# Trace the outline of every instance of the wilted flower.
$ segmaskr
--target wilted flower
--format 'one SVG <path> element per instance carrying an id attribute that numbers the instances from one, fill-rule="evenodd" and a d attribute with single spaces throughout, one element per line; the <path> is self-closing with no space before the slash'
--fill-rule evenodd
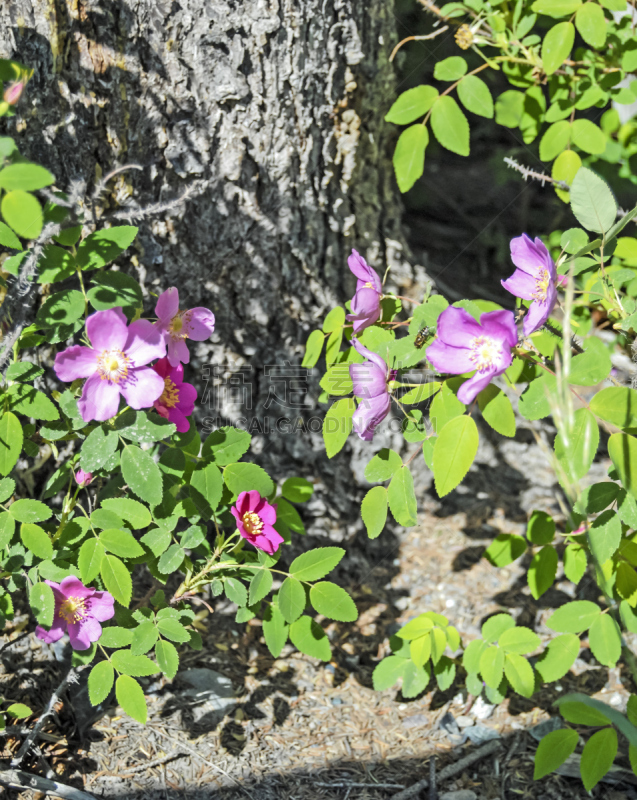
<path id="1" fill-rule="evenodd" d="M 104 421 L 114 416 L 118 410 L 120 392 L 124 397 L 128 405 L 135 409 L 150 407 L 164 390 L 164 381 L 151 367 L 145 366 L 151 361 L 165 355 L 165 346 L 159 331 L 148 320 L 137 320 L 128 327 L 126 318 L 120 307 L 96 312 L 86 320 L 87 336 L 93 347 L 75 345 L 56 355 L 54 369 L 59 379 L 66 382 L 87 378 L 78 406 L 82 418 L 87 422 L 93 420 Z"/>
<path id="2" fill-rule="evenodd" d="M 182 433 L 189 430 L 190 424 L 187 418 L 193 412 L 195 401 L 197 397 L 197 391 L 193 385 L 183 382 L 183 365 L 179 363 L 178 367 L 171 367 L 167 357 L 163 357 L 152 367 L 155 371 L 164 381 L 164 390 L 162 394 L 154 403 L 154 407 L 160 415 L 176 425 L 178 432 Z"/>
<path id="3" fill-rule="evenodd" d="M 177 366 L 180 362 L 188 363 L 190 359 L 190 354 L 185 340 L 189 338 L 195 341 L 206 341 L 214 331 L 215 323 L 214 314 L 208 309 L 201 307 L 180 311 L 179 306 L 179 295 L 177 287 L 171 287 L 160 295 L 155 309 L 158 319 L 156 325 L 161 332 L 167 346 L 167 357 L 171 366 Z"/>
<path id="4" fill-rule="evenodd" d="M 89 485 L 93 479 L 93 473 L 87 472 L 80 468 L 75 474 L 75 479 L 77 483 L 80 487 L 85 487 Z"/>
<path id="5" fill-rule="evenodd" d="M 237 527 L 241 536 L 257 548 L 271 555 L 275 553 L 284 539 L 273 526 L 277 519 L 276 504 L 272 505 L 255 490 L 245 492 L 240 492 L 235 505 L 231 508 L 231 512 L 237 521 Z"/>
<path id="6" fill-rule="evenodd" d="M 352 254 L 348 257 L 348 265 L 351 271 L 357 278 L 357 286 L 355 294 L 351 302 L 351 313 L 346 316 L 347 320 L 353 323 L 353 330 L 356 334 L 373 324 L 379 319 L 381 311 L 380 302 L 382 295 L 382 286 L 380 278 L 376 271 L 367 264 L 365 260 L 356 250 L 352 250 Z"/>
<path id="7" fill-rule="evenodd" d="M 76 650 L 87 650 L 91 644 L 99 639 L 102 633 L 101 623 L 114 617 L 114 598 L 110 593 L 87 587 L 75 576 L 69 576 L 59 584 L 48 580 L 44 581 L 53 589 L 55 603 L 53 624 L 48 631 L 40 625 L 36 627 L 36 636 L 48 644 L 56 643 L 68 630 L 71 646 Z"/>
<path id="8" fill-rule="evenodd" d="M 543 326 L 549 318 L 557 299 L 557 274 L 555 265 L 546 247 L 538 237 L 534 242 L 524 233 L 522 236 L 512 239 L 510 245 L 512 262 L 518 267 L 510 278 L 501 282 L 504 288 L 516 296 L 528 301 L 532 301 L 523 322 L 524 335 L 528 336 Z"/>
<path id="9" fill-rule="evenodd" d="M 353 385 L 353 393 L 359 400 L 358 406 L 352 417 L 353 423 L 353 428 L 360 438 L 366 441 L 371 441 L 376 428 L 385 418 L 389 412 L 391 403 L 388 382 L 395 379 L 396 371 L 390 369 L 382 357 L 364 347 L 357 339 L 353 337 L 352 344 L 356 351 L 367 360 L 362 363 L 353 363 L 348 366 Z"/>
<path id="10" fill-rule="evenodd" d="M 494 311 L 482 314 L 479 323 L 465 309 L 450 306 L 439 316 L 436 338 L 427 350 L 426 357 L 439 373 L 461 374 L 476 370 L 476 374 L 462 384 L 457 394 L 459 400 L 466 405 L 471 403 L 481 390 L 485 388 L 493 378 L 502 373 L 511 365 L 513 356 L 511 350 L 517 343 L 517 331 L 513 313 L 505 310 Z"/>

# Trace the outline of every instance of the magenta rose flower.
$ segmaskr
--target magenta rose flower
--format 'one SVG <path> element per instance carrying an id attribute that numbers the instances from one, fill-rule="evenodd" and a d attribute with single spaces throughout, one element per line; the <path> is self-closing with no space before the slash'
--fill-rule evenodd
<path id="1" fill-rule="evenodd" d="M 382 286 L 380 278 L 376 271 L 367 264 L 365 260 L 356 250 L 352 250 L 352 254 L 348 257 L 348 265 L 351 271 L 357 278 L 357 286 L 355 294 L 351 302 L 351 313 L 346 316 L 347 320 L 353 323 L 353 330 L 356 334 L 373 324 L 379 319 L 381 311 L 380 304 L 382 296 Z"/>
<path id="2" fill-rule="evenodd" d="M 395 379 L 396 371 L 390 369 L 382 357 L 370 351 L 361 344 L 356 338 L 352 338 L 351 342 L 356 351 L 366 359 L 363 363 L 353 363 L 348 366 L 353 385 L 353 393 L 359 400 L 358 406 L 353 415 L 353 428 L 360 438 L 366 441 L 371 441 L 376 428 L 385 418 L 389 412 L 391 403 L 388 382 Z"/>
<path id="3" fill-rule="evenodd" d="M 458 399 L 465 405 L 470 404 L 492 379 L 506 370 L 513 361 L 511 350 L 517 343 L 518 337 L 513 313 L 505 310 L 494 311 L 482 314 L 479 323 L 464 309 L 451 306 L 442 312 L 438 320 L 436 338 L 426 351 L 426 357 L 439 373 L 461 374 L 476 370 L 475 375 L 464 382 L 458 391 Z"/>
<path id="4" fill-rule="evenodd" d="M 554 262 L 547 249 L 540 239 L 536 238 L 534 242 L 524 233 L 522 236 L 512 239 L 510 245 L 512 261 L 517 268 L 511 277 L 501 282 L 504 288 L 515 296 L 531 302 L 523 323 L 524 336 L 528 336 L 543 326 L 549 318 L 557 299 L 557 274 Z"/>
<path id="5" fill-rule="evenodd" d="M 66 382 L 87 378 L 78 406 L 82 418 L 87 422 L 93 420 L 104 421 L 113 417 L 118 412 L 120 393 L 124 396 L 128 405 L 135 409 L 149 408 L 164 390 L 164 381 L 151 367 L 145 366 L 151 361 L 165 355 L 165 346 L 160 332 L 147 320 L 137 320 L 128 327 L 126 318 L 120 307 L 96 312 L 86 320 L 86 332 L 92 347 L 74 345 L 56 355 L 54 369 L 59 379 Z"/>
<path id="6" fill-rule="evenodd" d="M 164 380 L 164 390 L 160 397 L 154 401 L 154 407 L 160 415 L 176 425 L 178 432 L 182 433 L 189 430 L 190 424 L 187 418 L 193 412 L 197 394 L 195 387 L 188 383 L 183 383 L 183 365 L 179 363 L 178 367 L 171 367 L 167 357 L 163 357 L 153 367 L 154 371 Z"/>
<path id="7" fill-rule="evenodd" d="M 16 105 L 22 95 L 26 85 L 26 80 L 21 80 L 9 83 L 6 88 L 3 95 L 3 100 L 11 106 Z"/>
<path id="8" fill-rule="evenodd" d="M 59 640 L 66 631 L 69 635 L 71 646 L 76 650 L 87 650 L 91 644 L 99 639 L 102 633 L 101 623 L 114 617 L 114 598 L 110 593 L 87 587 L 75 576 L 69 576 L 59 584 L 48 580 L 44 581 L 53 589 L 55 603 L 53 624 L 48 631 L 41 626 L 36 626 L 36 636 L 47 644 L 51 644 Z"/>
<path id="9" fill-rule="evenodd" d="M 213 313 L 208 309 L 201 307 L 180 311 L 179 306 L 179 296 L 177 287 L 171 287 L 160 295 L 155 309 L 158 319 L 156 325 L 161 332 L 167 346 L 167 355 L 170 365 L 176 367 L 180 362 L 188 363 L 190 359 L 190 354 L 185 340 L 189 338 L 195 341 L 205 341 L 213 333 L 215 325 L 215 318 Z"/>
<path id="10" fill-rule="evenodd" d="M 85 487 L 89 485 L 93 479 L 93 473 L 87 472 L 80 468 L 75 474 L 75 479 L 79 487 Z"/>
<path id="11" fill-rule="evenodd" d="M 257 548 L 271 555 L 275 553 L 284 539 L 273 526 L 276 521 L 276 506 L 269 503 L 255 490 L 240 493 L 235 504 L 231 509 L 231 513 L 235 517 L 240 535 Z"/>

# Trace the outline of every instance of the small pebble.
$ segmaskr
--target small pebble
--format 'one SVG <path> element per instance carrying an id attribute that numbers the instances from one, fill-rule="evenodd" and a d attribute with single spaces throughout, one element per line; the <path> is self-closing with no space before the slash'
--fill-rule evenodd
<path id="1" fill-rule="evenodd" d="M 423 714 L 417 714 L 406 718 L 402 720 L 402 726 L 407 729 L 423 726 L 429 723 L 428 717 Z"/>
<path id="2" fill-rule="evenodd" d="M 468 716 L 463 715 L 456 717 L 456 722 L 460 729 L 466 728 L 474 725 L 474 719 Z"/>
<path id="3" fill-rule="evenodd" d="M 484 720 L 491 716 L 495 708 L 495 706 L 485 702 L 482 697 L 479 697 L 473 705 L 471 712 L 477 719 Z"/>
<path id="4" fill-rule="evenodd" d="M 439 800 L 477 800 L 477 794 L 471 790 L 459 790 L 457 791 L 445 792 L 439 796 Z"/>

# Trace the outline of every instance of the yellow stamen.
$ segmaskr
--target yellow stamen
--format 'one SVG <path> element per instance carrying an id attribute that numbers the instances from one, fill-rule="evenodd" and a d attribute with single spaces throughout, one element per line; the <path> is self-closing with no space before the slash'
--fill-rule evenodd
<path id="1" fill-rule="evenodd" d="M 472 45 L 474 41 L 474 36 L 470 27 L 463 23 L 456 32 L 454 37 L 457 45 L 464 50 L 469 49 Z"/>
<path id="2" fill-rule="evenodd" d="M 535 292 L 533 295 L 533 299 L 543 302 L 546 300 L 548 290 L 550 283 L 550 277 L 547 269 L 542 269 L 539 274 L 536 280 Z"/>
<path id="3" fill-rule="evenodd" d="M 252 512 L 246 512 L 242 518 L 243 525 L 249 535 L 255 535 L 261 533 L 263 529 L 263 522 L 257 513 Z"/>
<path id="4" fill-rule="evenodd" d="M 168 331 L 171 336 L 176 339 L 184 339 L 188 338 L 188 332 L 183 330 L 185 326 L 187 328 L 191 313 L 190 311 L 179 311 L 172 319 L 168 328 Z"/>
<path id="5" fill-rule="evenodd" d="M 86 616 L 87 612 L 84 598 L 73 597 L 69 597 L 60 605 L 59 614 L 68 624 L 81 621 Z"/>
<path id="6" fill-rule="evenodd" d="M 117 383 L 126 379 L 128 372 L 128 366 L 131 359 L 120 350 L 116 349 L 102 351 L 98 358 L 98 363 L 97 370 L 101 380 L 108 380 Z"/>
<path id="7" fill-rule="evenodd" d="M 474 337 L 471 347 L 471 352 L 470 359 L 478 371 L 483 371 L 491 367 L 502 352 L 502 346 L 500 342 L 485 336 Z"/>
<path id="8" fill-rule="evenodd" d="M 158 401 L 158 404 L 167 408 L 174 408 L 179 401 L 179 390 L 170 378 L 166 377 L 164 380 L 165 387 L 163 392 Z"/>

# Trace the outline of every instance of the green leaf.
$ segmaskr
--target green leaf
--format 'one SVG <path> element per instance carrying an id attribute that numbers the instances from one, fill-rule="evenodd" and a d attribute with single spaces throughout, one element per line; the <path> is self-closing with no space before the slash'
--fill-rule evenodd
<path id="1" fill-rule="evenodd" d="M 15 521 L 8 512 L 2 512 L 0 515 L 0 548 L 5 548 L 11 541 L 15 532 Z"/>
<path id="2" fill-rule="evenodd" d="M 581 776 L 585 789 L 590 792 L 611 768 L 617 754 L 618 747 L 617 732 L 612 728 L 607 728 L 593 734 L 586 743 L 582 752 L 580 763 Z"/>
<path id="3" fill-rule="evenodd" d="M 555 18 L 566 16 L 571 16 L 582 4 L 582 0 L 537 0 L 531 5 L 531 10 L 536 13 L 541 14 Z"/>
<path id="4" fill-rule="evenodd" d="M 385 527 L 387 517 L 388 503 L 387 491 L 385 487 L 381 486 L 376 486 L 369 490 L 363 499 L 361 506 L 361 513 L 362 519 L 366 527 L 368 536 L 371 539 L 377 538 Z"/>
<path id="5" fill-rule="evenodd" d="M 305 609 L 306 603 L 306 595 L 305 590 L 300 582 L 296 578 L 289 576 L 283 582 L 278 594 L 278 606 L 282 615 L 286 622 L 291 623 L 298 619 Z"/>
<path id="6" fill-rule="evenodd" d="M 442 385 L 440 382 L 432 381 L 428 381 L 420 386 L 410 390 L 400 397 L 400 402 L 407 405 L 420 403 L 427 400 L 439 391 Z"/>
<path id="7" fill-rule="evenodd" d="M 486 388 L 479 393 L 477 399 L 480 410 L 485 421 L 497 432 L 504 436 L 511 437 L 515 436 L 516 429 L 515 416 L 510 400 L 502 390 L 490 383 Z"/>
<path id="8" fill-rule="evenodd" d="M 85 302 L 82 293 L 76 290 L 68 290 L 52 294 L 39 309 L 36 316 L 36 324 L 41 328 L 47 329 L 63 325 L 69 325 L 84 315 Z"/>
<path id="9" fill-rule="evenodd" d="M 189 641 L 190 635 L 186 629 L 177 619 L 170 617 L 165 617 L 167 618 L 158 619 L 157 626 L 160 633 L 165 637 L 173 641 L 181 643 Z"/>
<path id="10" fill-rule="evenodd" d="M 252 437 L 248 432 L 234 427 L 227 426 L 216 429 L 205 439 L 202 449 L 202 458 L 207 459 L 212 459 L 217 466 L 226 466 L 238 461 L 249 449 Z"/>
<path id="11" fill-rule="evenodd" d="M 563 428 L 557 434 L 554 445 L 556 458 L 564 474 L 568 482 L 575 483 L 587 474 L 595 457 L 599 443 L 599 429 L 594 416 L 588 409 L 582 408 L 575 411 L 572 428 L 568 431 Z"/>
<path id="12" fill-rule="evenodd" d="M 439 497 L 443 497 L 455 488 L 464 478 L 474 460 L 479 445 L 479 434 L 474 420 L 465 414 L 451 420 L 443 427 L 436 441 L 434 448 L 434 473 L 435 487 Z"/>
<path id="13" fill-rule="evenodd" d="M 132 528 L 136 530 L 148 527 L 151 523 L 152 519 L 149 510 L 142 504 L 135 500 L 127 498 L 110 498 L 102 501 L 101 506 L 105 509 L 114 512 L 130 524 Z"/>
<path id="14" fill-rule="evenodd" d="M 620 428 L 637 428 L 637 392 L 633 388 L 612 386 L 598 392 L 591 398 L 590 405 L 591 411 L 597 416 L 606 421 L 610 422 Z"/>
<path id="15" fill-rule="evenodd" d="M 103 629 L 99 642 L 101 646 L 111 648 L 118 648 L 130 646 L 133 640 L 134 634 L 133 630 L 125 628 L 112 626 Z"/>
<path id="16" fill-rule="evenodd" d="M 225 482 L 233 495 L 238 496 L 241 492 L 254 490 L 258 491 L 261 496 L 267 497 L 273 494 L 275 487 L 273 481 L 263 469 L 255 464 L 247 463 L 234 463 L 227 466 L 224 471 L 223 476 Z"/>
<path id="17" fill-rule="evenodd" d="M 102 565 L 102 560 L 105 555 L 105 550 L 103 545 L 95 538 L 90 538 L 83 543 L 80 549 L 78 560 L 78 566 L 82 580 L 86 584 L 92 582 L 99 573 Z"/>
<path id="18" fill-rule="evenodd" d="M 586 3 L 578 8 L 575 18 L 575 26 L 585 42 L 595 49 L 600 49 L 604 46 L 606 39 L 606 22 L 602 8 L 594 3 Z"/>
<path id="19" fill-rule="evenodd" d="M 228 577 L 224 581 L 224 585 L 226 596 L 240 607 L 246 606 L 248 598 L 247 594 L 247 590 L 245 586 L 238 578 Z"/>
<path id="20" fill-rule="evenodd" d="M 155 648 L 155 654 L 159 667 L 169 680 L 174 678 L 177 673 L 179 665 L 179 655 L 174 645 L 168 641 L 162 640 L 156 643 Z"/>
<path id="21" fill-rule="evenodd" d="M 108 696 L 113 686 L 115 678 L 114 669 L 111 663 L 105 660 L 97 664 L 92 668 L 88 678 L 88 686 L 89 698 L 92 705 L 96 706 L 103 702 Z"/>
<path id="22" fill-rule="evenodd" d="M 396 471 L 392 478 L 387 491 L 387 497 L 389 508 L 397 523 L 405 527 L 410 527 L 415 525 L 417 521 L 417 504 L 414 490 L 412 474 L 408 467 L 402 467 Z"/>
<path id="23" fill-rule="evenodd" d="M 439 97 L 432 106 L 431 121 L 432 129 L 439 143 L 444 147 L 460 155 L 468 156 L 470 151 L 469 132 L 469 124 L 466 117 L 454 99 L 448 95 Z"/>
<path id="24" fill-rule="evenodd" d="M 310 616 L 304 615 L 290 625 L 289 634 L 290 640 L 300 652 L 324 661 L 329 661 L 331 657 L 331 650 L 328 638 L 322 628 Z"/>
<path id="25" fill-rule="evenodd" d="M 485 648 L 482 653 L 480 659 L 480 671 L 486 684 L 492 688 L 497 689 L 501 683 L 504 671 L 505 652 L 497 646 L 492 645 Z"/>
<path id="26" fill-rule="evenodd" d="M 263 624 L 263 632 L 266 644 L 271 653 L 274 658 L 278 658 L 281 653 L 288 638 L 289 627 L 286 623 L 284 618 L 278 607 L 273 604 L 268 609 L 264 615 Z"/>
<path id="27" fill-rule="evenodd" d="M 608 141 L 606 136 L 599 127 L 590 121 L 585 119 L 578 119 L 573 122 L 572 129 L 572 140 L 574 144 L 586 153 L 595 154 L 600 154 L 604 152 Z M 595 8 L 601 12 L 601 9 L 591 3 L 587 3 L 582 9 L 591 8 Z"/>
<path id="28" fill-rule="evenodd" d="M 121 605 L 128 607 L 132 594 L 132 584 L 131 575 L 120 559 L 113 555 L 104 555 L 101 562 L 100 572 L 106 588 Z"/>
<path id="29" fill-rule="evenodd" d="M 493 118 L 494 114 L 494 103 L 489 88 L 483 80 L 474 75 L 469 75 L 462 79 L 458 85 L 457 90 L 458 96 L 461 102 L 468 111 L 487 118 Z"/>
<path id="30" fill-rule="evenodd" d="M 249 592 L 249 605 L 254 605 L 263 600 L 270 591 L 272 587 L 273 579 L 272 573 L 267 569 L 262 569 L 256 572 L 250 583 Z"/>
<path id="31" fill-rule="evenodd" d="M 40 367 L 27 361 L 13 362 L 7 369 L 5 376 L 8 379 L 12 381 L 18 381 L 26 383 L 31 383 L 38 377 L 44 373 L 44 370 Z"/>
<path id="32" fill-rule="evenodd" d="M 525 95 L 521 92 L 514 90 L 508 90 L 499 95 L 495 103 L 495 119 L 497 124 L 512 128 L 517 128 L 520 124 L 524 113 L 525 99 Z"/>
<path id="33" fill-rule="evenodd" d="M 143 690 L 137 681 L 133 678 L 126 675 L 120 675 L 116 682 L 116 697 L 119 704 L 128 715 L 145 726 L 147 719 L 147 708 Z"/>
<path id="34" fill-rule="evenodd" d="M 434 70 L 434 79 L 444 81 L 455 81 L 465 75 L 468 68 L 466 60 L 459 56 L 451 56 L 436 63 Z"/>
<path id="35" fill-rule="evenodd" d="M 381 691 L 389 688 L 395 684 L 399 679 L 403 678 L 406 666 L 410 663 L 409 659 L 399 657 L 392 655 L 382 660 L 375 668 L 372 676 L 373 686 L 376 691 Z"/>
<path id="36" fill-rule="evenodd" d="M 133 241 L 138 231 L 135 226 L 118 226 L 99 230 L 85 238 L 77 248 L 76 260 L 79 267 L 84 270 L 102 267 L 111 262 L 127 249 Z"/>
<path id="37" fill-rule="evenodd" d="M 64 280 L 71 276 L 75 270 L 75 262 L 72 254 L 60 247 L 49 244 L 44 246 L 42 254 L 37 263 L 38 273 L 37 282 L 41 284 L 52 283 Z"/>
<path id="38" fill-rule="evenodd" d="M 342 396 L 352 394 L 353 386 L 349 371 L 349 365 L 346 363 L 337 363 L 331 365 L 323 376 L 320 381 L 320 386 L 329 396 Z"/>
<path id="39" fill-rule="evenodd" d="M 22 250 L 22 245 L 19 239 L 9 227 L 4 223 L 0 222 L 0 245 L 17 250 Z"/>
<path id="40" fill-rule="evenodd" d="M 0 502 L 4 503 L 7 500 L 12 496 L 15 490 L 15 481 L 10 478 L 4 478 L 0 480 Z"/>
<path id="41" fill-rule="evenodd" d="M 405 625 L 397 632 L 396 636 L 404 639 L 411 640 L 422 636 L 429 633 L 434 628 L 434 621 L 429 617 L 423 614 L 422 614 L 412 620 Z"/>
<path id="42" fill-rule="evenodd" d="M 581 546 L 576 544 L 569 544 L 564 553 L 564 571 L 567 579 L 576 584 L 580 581 L 586 571 L 587 565 L 586 549 Z"/>
<path id="43" fill-rule="evenodd" d="M 134 655 L 129 648 L 115 651 L 111 656 L 112 663 L 116 670 L 126 675 L 134 677 L 138 677 L 154 675 L 159 671 L 156 664 L 149 658 L 144 655 Z"/>
<path id="44" fill-rule="evenodd" d="M 133 445 L 130 445 L 124 448 L 121 457 L 121 469 L 124 479 L 132 491 L 142 499 L 152 505 L 157 505 L 161 502 L 163 494 L 163 486 L 161 473 L 157 465 L 148 453 Z"/>
<path id="45" fill-rule="evenodd" d="M 39 624 L 49 628 L 53 622 L 55 602 L 52 588 L 47 584 L 43 582 L 39 582 L 32 586 L 29 593 L 29 603 Z"/>
<path id="46" fill-rule="evenodd" d="M 445 381 L 440 391 L 433 400 L 429 411 L 430 421 L 436 433 L 440 433 L 446 424 L 451 420 L 464 414 L 466 407 L 457 398 L 450 381 Z"/>
<path id="47" fill-rule="evenodd" d="M 317 612 L 330 619 L 343 622 L 354 622 L 358 617 L 358 612 L 354 603 L 349 594 L 342 588 L 331 582 L 324 581 L 315 584 L 310 591 L 310 601 Z"/>
<path id="48" fill-rule="evenodd" d="M 601 614 L 600 608 L 594 603 L 590 601 L 572 601 L 557 609 L 548 619 L 546 624 L 552 630 L 563 633 L 580 633 L 588 629 Z"/>
<path id="49" fill-rule="evenodd" d="M 553 518 L 545 512 L 535 510 L 532 514 L 527 527 L 526 535 L 528 540 L 535 545 L 542 545 L 552 543 L 555 533 L 556 527 Z"/>
<path id="50" fill-rule="evenodd" d="M 7 191 L 16 190 L 33 191 L 41 189 L 54 183 L 55 179 L 54 175 L 43 167 L 36 164 L 25 162 L 11 163 L 0 170 L 0 188 Z"/>
<path id="51" fill-rule="evenodd" d="M 480 659 L 483 651 L 487 645 L 482 639 L 475 639 L 468 644 L 463 654 L 463 666 L 468 673 L 475 673 L 479 672 Z"/>
<path id="52" fill-rule="evenodd" d="M 383 448 L 370 460 L 365 469 L 365 477 L 368 482 L 383 482 L 390 479 L 394 474 L 402 465 L 402 460 L 398 453 L 393 450 Z"/>
<path id="53" fill-rule="evenodd" d="M 339 547 L 319 547 L 305 553 L 294 559 L 289 570 L 291 575 L 300 581 L 313 581 L 318 580 L 324 577 L 333 569 L 337 566 L 345 554 L 345 550 Z"/>
<path id="54" fill-rule="evenodd" d="M 217 508 L 221 500 L 224 480 L 229 481 L 234 485 L 245 485 L 249 479 L 241 468 L 246 467 L 249 474 L 255 472 L 252 468 L 256 466 L 251 464 L 234 464 L 227 468 L 233 471 L 229 474 L 225 473 L 223 479 L 220 469 L 214 464 L 208 464 L 202 468 L 196 469 L 192 474 L 190 481 L 191 490 L 190 498 L 203 518 L 209 519 Z M 262 480 L 261 472 L 268 477 L 258 466 L 257 481 Z M 228 484 L 233 492 L 233 487 Z"/>
<path id="55" fill-rule="evenodd" d="M 133 655 L 141 655 L 147 653 L 156 643 L 159 634 L 156 625 L 150 620 L 140 624 L 134 631 L 131 646 L 131 651 Z"/>
<path id="56" fill-rule="evenodd" d="M 513 653 L 522 655 L 530 653 L 537 649 L 541 643 L 540 637 L 528 628 L 523 626 L 507 628 L 500 636 L 498 642 L 500 647 L 502 647 L 506 653 Z"/>
<path id="57" fill-rule="evenodd" d="M 575 176 L 571 188 L 571 208 L 578 221 L 585 229 L 598 233 L 604 233 L 611 228 L 616 218 L 617 204 L 606 182 L 586 167 L 582 167 Z"/>
<path id="58" fill-rule="evenodd" d="M 432 86 L 426 85 L 421 85 L 408 90 L 400 94 L 389 110 L 385 117 L 385 121 L 401 125 L 409 124 L 425 114 L 431 107 L 434 101 L 439 95 L 438 90 Z"/>
<path id="59" fill-rule="evenodd" d="M 416 666 L 422 667 L 429 659 L 431 655 L 432 638 L 428 632 L 427 634 L 411 640 L 409 650 L 411 659 Z"/>
<path id="60" fill-rule="evenodd" d="M 100 541 L 106 549 L 118 556 L 125 558 L 135 558 L 144 554 L 144 550 L 131 533 L 123 529 L 118 529 L 113 528 L 102 531 L 99 537 Z"/>
<path id="61" fill-rule="evenodd" d="M 405 667 L 403 674 L 402 695 L 407 699 L 413 698 L 422 693 L 428 685 L 431 675 L 429 664 L 425 667 L 417 667 L 413 662 L 408 661 Z"/>
<path id="62" fill-rule="evenodd" d="M 160 557 L 157 567 L 160 573 L 167 574 L 174 572 L 180 568 L 185 558 L 185 551 L 180 545 L 172 544 Z"/>
<path id="63" fill-rule="evenodd" d="M 128 317 L 132 317 L 137 309 L 143 307 L 143 297 L 141 287 L 134 278 L 120 271 L 107 271 L 98 274 L 92 281 L 93 286 L 89 289 L 87 294 L 89 302 L 96 311 L 120 307 Z"/>
<path id="64" fill-rule="evenodd" d="M 558 562 L 558 555 L 556 549 L 551 545 L 547 545 L 534 555 L 528 570 L 528 584 L 532 595 L 536 600 L 551 587 L 556 577 Z"/>
<path id="65" fill-rule="evenodd" d="M 53 546 L 51 540 L 48 535 L 40 526 L 33 524 L 21 524 L 20 535 L 22 542 L 26 548 L 42 559 L 48 559 L 52 558 L 53 552 Z"/>
<path id="66" fill-rule="evenodd" d="M 489 617 L 482 626 L 481 633 L 484 640 L 489 644 L 497 641 L 504 632 L 511 629 L 515 626 L 515 622 L 509 614 L 505 613 L 501 613 Z"/>
<path id="67" fill-rule="evenodd" d="M 45 521 L 51 517 L 51 509 L 45 504 L 40 501 L 27 499 L 22 499 L 15 502 L 9 506 L 9 512 L 17 521 L 27 523 Z"/>
<path id="68" fill-rule="evenodd" d="M 572 666 L 579 654 L 581 644 L 578 635 L 567 633 L 559 636 L 549 642 L 547 649 L 536 663 L 535 667 L 543 682 L 548 683 L 558 680 L 565 676 Z"/>
<path id="69" fill-rule="evenodd" d="M 589 542 L 592 554 L 601 565 L 615 554 L 618 548 L 621 540 L 622 532 L 621 523 L 619 518 L 615 511 L 609 509 L 598 516 L 592 524 L 589 531 Z"/>
<path id="70" fill-rule="evenodd" d="M 116 418 L 114 428 L 123 438 L 141 443 L 153 443 L 173 435 L 176 431 L 176 426 L 154 412 L 149 414 L 146 410 L 136 410 L 129 409 Z"/>
<path id="71" fill-rule="evenodd" d="M 609 481 L 603 481 L 586 488 L 576 503 L 575 510 L 583 515 L 595 514 L 601 512 L 617 499 L 620 492 L 620 487 L 616 483 Z M 625 499 L 627 496 L 625 490 L 621 490 Z"/>
<path id="72" fill-rule="evenodd" d="M 540 742 L 535 757 L 534 780 L 539 780 L 559 768 L 575 750 L 579 740 L 578 732 L 569 728 L 549 732 Z"/>
<path id="73" fill-rule="evenodd" d="M 591 650 L 597 661 L 605 666 L 614 667 L 619 659 L 621 654 L 621 632 L 615 620 L 608 614 L 600 614 L 593 622 L 589 631 L 589 642 Z"/>
<path id="74" fill-rule="evenodd" d="M 438 662 L 434 667 L 434 673 L 439 691 L 444 692 L 452 685 L 456 675 L 456 665 L 448 656 L 442 656 Z"/>
<path id="75" fill-rule="evenodd" d="M 514 561 L 526 552 L 527 548 L 527 544 L 524 538 L 515 534 L 498 534 L 494 540 L 484 552 L 484 556 L 493 566 L 500 567 L 506 566 Z"/>
<path id="76" fill-rule="evenodd" d="M 559 698 L 555 702 L 564 718 L 573 723 L 594 726 L 613 724 L 626 738 L 633 745 L 637 745 L 637 728 L 629 722 L 623 714 L 606 704 L 592 697 L 579 693 L 572 693 Z"/>
<path id="77" fill-rule="evenodd" d="M 284 482 L 281 489 L 281 495 L 288 500 L 295 503 L 303 503 L 310 499 L 313 494 L 314 490 L 313 484 L 303 478 L 297 477 L 287 478 Z"/>
<path id="78" fill-rule="evenodd" d="M 301 366 L 304 368 L 311 368 L 315 366 L 319 359 L 321 354 L 325 337 L 322 332 L 318 330 L 314 330 L 310 334 L 306 343 L 306 349 Z"/>
<path id="79" fill-rule="evenodd" d="M 393 164 L 399 189 L 402 193 L 407 192 L 422 175 L 424 170 L 424 163 L 425 151 L 429 141 L 429 134 L 426 126 L 419 123 L 409 127 L 402 132 L 396 145 L 393 158 Z"/>
<path id="80" fill-rule="evenodd" d="M 117 434 L 113 431 L 107 431 L 101 426 L 96 428 L 88 435 L 81 448 L 81 464 L 83 469 L 88 472 L 93 472 L 102 469 L 111 458 L 116 449 L 119 440 Z"/>
<path id="81" fill-rule="evenodd" d="M 618 433 L 611 436 L 608 442 L 608 453 L 624 487 L 633 497 L 637 496 L 637 439 L 626 434 Z"/>
<path id="82" fill-rule="evenodd" d="M 4 412 L 0 418 L 0 474 L 4 476 L 8 475 L 16 463 L 22 449 L 23 437 L 22 427 L 16 416 L 10 412 Z"/>
<path id="83" fill-rule="evenodd" d="M 554 123 L 546 130 L 540 142 L 539 149 L 539 153 L 541 161 L 551 161 L 563 152 L 568 146 L 571 135 L 571 124 L 567 121 L 563 120 Z"/>
<path id="84" fill-rule="evenodd" d="M 516 692 L 526 698 L 530 698 L 534 692 L 535 682 L 534 673 L 533 669 L 527 660 L 521 655 L 514 653 L 507 653 L 504 663 L 504 672 L 507 679 Z"/>
<path id="85" fill-rule="evenodd" d="M 548 31 L 543 40 L 541 52 L 542 64 L 547 75 L 552 75 L 563 63 L 568 57 L 573 47 L 575 34 L 575 29 L 572 23 L 568 22 L 562 22 L 555 25 Z"/>
<path id="86" fill-rule="evenodd" d="M 43 223 L 43 217 L 42 208 L 38 200 L 31 194 L 22 190 L 13 190 L 3 195 L 0 207 L 5 222 L 20 236 L 27 239 L 36 239 L 42 231 Z"/>

